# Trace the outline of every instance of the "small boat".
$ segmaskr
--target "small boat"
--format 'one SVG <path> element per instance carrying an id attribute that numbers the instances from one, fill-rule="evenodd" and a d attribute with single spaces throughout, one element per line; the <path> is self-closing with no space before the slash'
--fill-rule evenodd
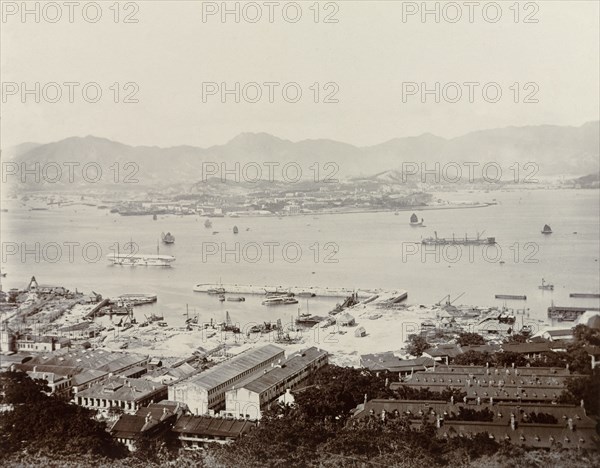
<path id="1" fill-rule="evenodd" d="M 222 295 L 226 292 L 224 288 L 222 287 L 219 287 L 215 288 L 211 288 L 207 290 L 208 295 L 209 294 L 217 295 Z"/>
<path id="2" fill-rule="evenodd" d="M 219 233 L 218 231 L 213 231 L 212 234 L 215 235 Z"/>
<path id="3" fill-rule="evenodd" d="M 239 230 L 238 232 L 238 227 L 236 226 L 233 227 L 233 232 L 234 234 L 238 234 Z"/>
<path id="4" fill-rule="evenodd" d="M 541 232 L 543 234 L 552 234 L 552 230 L 549 225 L 546 224 Z"/>
<path id="5" fill-rule="evenodd" d="M 243 302 L 245 301 L 245 297 L 229 297 L 228 296 L 227 301 L 234 302 Z"/>
<path id="6" fill-rule="evenodd" d="M 221 294 L 218 298 L 220 302 L 224 302 L 226 300 L 225 296 Z"/>
<path id="7" fill-rule="evenodd" d="M 414 212 L 411 216 L 410 221 L 410 225 L 415 227 L 422 226 L 424 221 L 421 217 L 421 219 L 419 222 L 419 219 L 415 213 Z"/>
<path id="8" fill-rule="evenodd" d="M 542 283 L 538 288 L 542 290 L 554 290 L 554 285 L 549 283 L 546 283 L 544 279 L 542 277 Z"/>
<path id="9" fill-rule="evenodd" d="M 284 305 L 297 304 L 298 300 L 292 297 L 284 297 L 278 296 L 280 297 L 273 297 L 266 299 L 262 302 L 262 305 L 270 306 L 275 305 Z"/>
<path id="10" fill-rule="evenodd" d="M 299 297 L 316 297 L 316 295 L 314 292 L 306 291 L 301 291 L 297 293 L 298 298 Z"/>
<path id="11" fill-rule="evenodd" d="M 169 232 L 168 231 L 165 235 L 164 231 L 161 235 L 162 242 L 166 244 L 173 244 L 175 241 L 175 237 Z"/>
<path id="12" fill-rule="evenodd" d="M 160 321 L 159 323 L 158 321 L 158 326 L 163 327 L 167 327 L 168 325 L 168 323 L 164 321 Z"/>
<path id="13" fill-rule="evenodd" d="M 211 223 L 210 219 L 206 219 L 205 223 L 204 224 L 205 228 L 211 228 L 212 226 L 212 221 Z"/>
<path id="14" fill-rule="evenodd" d="M 157 215 L 155 214 L 153 214 L 153 220 L 157 221 L 155 220 L 157 220 Z"/>

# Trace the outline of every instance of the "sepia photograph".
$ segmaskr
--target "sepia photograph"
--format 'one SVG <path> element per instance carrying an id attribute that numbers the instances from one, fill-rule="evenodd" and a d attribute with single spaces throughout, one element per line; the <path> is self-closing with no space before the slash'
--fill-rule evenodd
<path id="1" fill-rule="evenodd" d="M 402 1 L 392 0 L 203 1 L 199 0 L 0 1 L 0 467 L 413 468 L 594 468 L 600 465 L 600 6 L 597 0 Z"/>

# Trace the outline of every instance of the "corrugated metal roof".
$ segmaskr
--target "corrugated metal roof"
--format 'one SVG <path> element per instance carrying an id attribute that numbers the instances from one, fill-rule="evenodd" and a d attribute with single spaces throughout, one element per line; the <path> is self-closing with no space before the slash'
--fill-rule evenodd
<path id="1" fill-rule="evenodd" d="M 191 378 L 188 382 L 206 389 L 211 389 L 230 380 L 240 375 L 241 373 L 278 356 L 283 353 L 283 349 L 271 344 L 262 347 L 249 350 L 237 356 L 226 362 L 216 366 Z"/>
<path id="2" fill-rule="evenodd" d="M 282 367 L 275 367 L 244 385 L 243 388 L 257 393 L 261 393 L 286 379 L 295 373 L 300 371 L 314 361 L 319 358 L 327 355 L 327 352 L 320 350 L 315 347 L 311 347 L 300 354 L 290 357 L 286 362 L 282 363 Z"/>

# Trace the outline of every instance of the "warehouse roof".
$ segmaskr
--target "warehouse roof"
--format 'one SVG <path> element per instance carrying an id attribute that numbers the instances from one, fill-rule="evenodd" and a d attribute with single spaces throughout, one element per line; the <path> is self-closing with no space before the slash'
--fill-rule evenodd
<path id="1" fill-rule="evenodd" d="M 188 382 L 202 387 L 207 389 L 211 389 L 228 381 L 246 371 L 271 359 L 276 357 L 284 352 L 283 349 L 271 344 L 265 346 L 247 351 L 237 356 L 226 362 L 214 367 L 191 378 Z"/>
<path id="2" fill-rule="evenodd" d="M 311 347 L 300 354 L 297 354 L 291 357 L 279 366 L 276 366 L 266 373 L 261 375 L 244 385 L 243 388 L 260 394 L 261 393 L 284 381 L 296 373 L 301 371 L 311 363 L 320 358 L 327 355 L 327 351 L 322 351 L 315 347 Z"/>

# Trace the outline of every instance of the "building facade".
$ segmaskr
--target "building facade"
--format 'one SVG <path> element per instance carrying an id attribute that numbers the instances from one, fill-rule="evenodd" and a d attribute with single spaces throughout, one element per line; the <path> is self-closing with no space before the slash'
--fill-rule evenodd
<path id="1" fill-rule="evenodd" d="M 274 365 L 271 369 L 252 380 L 238 387 L 234 387 L 226 392 L 226 415 L 231 417 L 256 420 L 261 419 L 263 410 L 268 408 L 289 390 L 293 390 L 302 386 L 319 369 L 328 363 L 328 352 L 312 347 L 302 352 L 294 355 L 285 361 Z"/>
<path id="2" fill-rule="evenodd" d="M 187 404 L 191 412 L 197 415 L 201 415 L 218 411 L 225 408 L 225 392 L 232 387 L 238 385 L 244 381 L 254 378 L 273 363 L 284 359 L 284 352 L 282 348 L 270 344 L 265 346 L 247 351 L 229 360 L 195 376 L 180 381 L 169 387 L 169 400 L 177 401 Z"/>

